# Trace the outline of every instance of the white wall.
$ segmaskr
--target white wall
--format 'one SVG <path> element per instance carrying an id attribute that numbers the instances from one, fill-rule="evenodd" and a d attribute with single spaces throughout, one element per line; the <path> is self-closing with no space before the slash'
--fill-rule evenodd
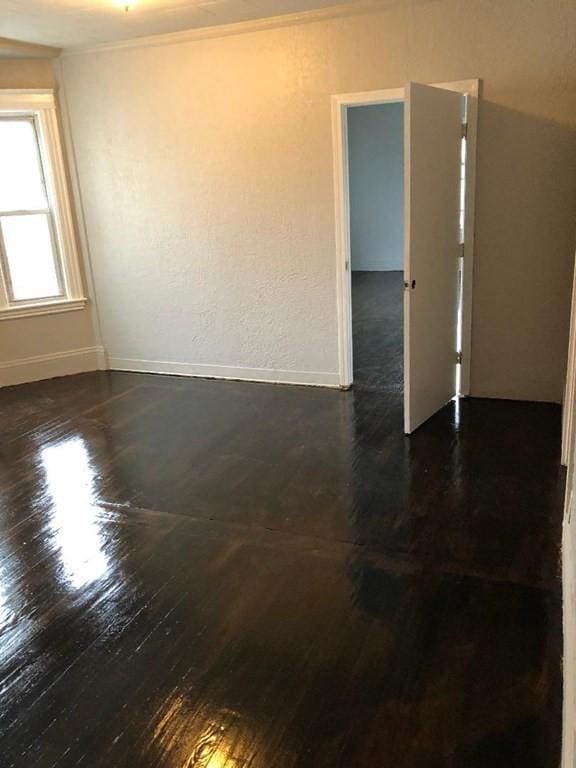
<path id="1" fill-rule="evenodd" d="M 403 270 L 403 243 L 404 239 L 403 200 L 404 189 L 403 176 L 403 119 L 404 105 L 400 103 L 385 104 L 348 108 L 349 187 L 350 191 L 350 241 L 352 270 L 379 271 Z"/>
<path id="2" fill-rule="evenodd" d="M 91 310 L 87 309 L 57 314 L 6 320 L 0 319 L 0 386 L 16 384 L 40 378 L 62 375 L 95 368 L 98 364 L 97 342 Z M 47 59 L 0 59 L 0 89 L 17 88 L 53 88 L 55 84 L 51 61 Z"/>
<path id="3" fill-rule="evenodd" d="M 479 127 L 471 393 L 484 396 L 561 400 L 565 369 L 576 178 L 573 167 L 576 108 L 575 51 L 570 31 L 576 27 L 576 4 L 571 0 L 476 0 L 473 11 L 460 0 L 423 1 L 393 4 L 379 11 L 220 38 L 121 48 L 68 56 L 62 59 L 105 343 L 115 365 L 179 364 L 181 370 L 233 371 L 243 367 L 245 375 L 279 377 L 337 382 L 338 361 L 333 179 L 330 94 L 400 86 L 408 81 L 438 82 L 475 77 L 485 80 Z"/>

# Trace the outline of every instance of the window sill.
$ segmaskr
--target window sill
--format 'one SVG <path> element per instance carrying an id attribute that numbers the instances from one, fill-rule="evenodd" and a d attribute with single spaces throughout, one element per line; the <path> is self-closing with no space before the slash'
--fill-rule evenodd
<path id="1" fill-rule="evenodd" d="M 5 320 L 22 318 L 43 315 L 53 314 L 84 309 L 87 305 L 87 298 L 80 298 L 78 299 L 70 299 L 58 300 L 47 302 L 29 303 L 25 305 L 0 308 L 0 321 Z"/>

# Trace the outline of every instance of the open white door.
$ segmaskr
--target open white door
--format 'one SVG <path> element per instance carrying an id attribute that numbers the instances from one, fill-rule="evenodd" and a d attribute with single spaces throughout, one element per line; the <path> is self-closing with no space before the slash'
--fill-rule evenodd
<path id="1" fill-rule="evenodd" d="M 460 154 L 463 95 L 457 92 L 411 82 L 406 89 L 405 114 L 405 199 L 404 308 L 404 414 L 405 432 L 409 434 L 441 408 L 456 394 L 456 373 L 458 294 Z"/>

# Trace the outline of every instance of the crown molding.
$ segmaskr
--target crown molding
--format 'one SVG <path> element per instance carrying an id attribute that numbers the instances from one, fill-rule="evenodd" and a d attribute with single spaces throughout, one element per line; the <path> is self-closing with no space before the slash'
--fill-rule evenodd
<path id="1" fill-rule="evenodd" d="M 7 59 L 55 58 L 61 54 L 61 49 L 49 46 L 25 42 L 8 38 L 0 37 L 0 60 Z"/>
<path id="2" fill-rule="evenodd" d="M 174 32 L 135 38 L 91 46 L 64 49 L 59 56 L 65 58 L 73 56 L 130 49 L 180 44 L 195 41 L 250 33 L 351 16 L 360 15 L 376 11 L 387 10 L 401 5 L 401 0 L 358 0 L 354 2 L 306 11 L 227 24 L 196 28 Z"/>

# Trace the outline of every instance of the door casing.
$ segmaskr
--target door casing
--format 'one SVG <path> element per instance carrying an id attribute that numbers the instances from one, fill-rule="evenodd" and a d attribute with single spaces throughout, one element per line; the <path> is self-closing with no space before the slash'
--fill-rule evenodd
<path id="1" fill-rule="evenodd" d="M 348 160 L 347 112 L 349 107 L 405 102 L 405 87 L 355 93 L 336 94 L 331 97 L 336 256 L 339 372 L 340 388 L 349 388 L 353 382 L 352 308 L 350 238 L 350 202 Z M 462 287 L 462 356 L 460 394 L 467 396 L 470 392 L 473 265 L 477 127 L 481 82 L 478 78 L 440 83 L 433 83 L 429 85 L 459 92 L 467 96 L 467 146 L 464 221 L 465 236 Z"/>

